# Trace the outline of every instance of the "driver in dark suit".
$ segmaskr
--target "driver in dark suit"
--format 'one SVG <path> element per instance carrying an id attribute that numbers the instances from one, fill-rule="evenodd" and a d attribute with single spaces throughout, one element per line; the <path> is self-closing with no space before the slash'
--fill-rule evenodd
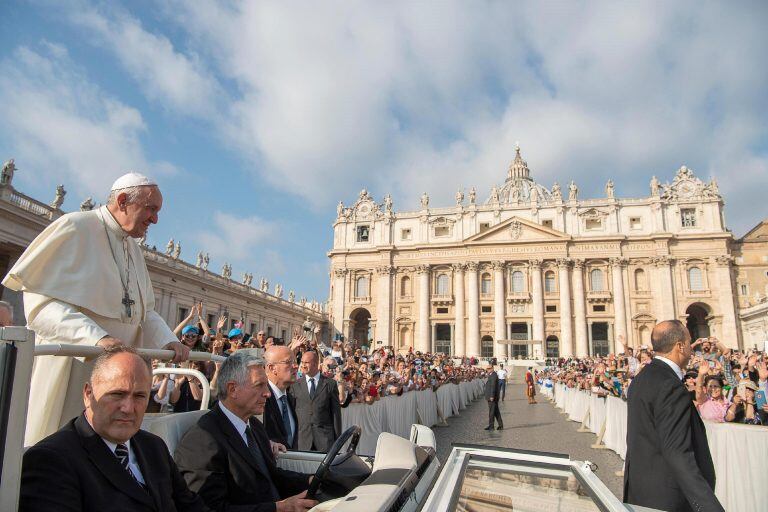
<path id="1" fill-rule="evenodd" d="M 262 357 L 257 349 L 241 349 L 229 356 L 220 369 L 217 385 L 219 403 L 185 434 L 175 452 L 176 462 L 190 489 L 198 493 L 209 507 L 218 511 L 294 512 L 307 510 L 317 504 L 316 500 L 305 499 L 306 492 L 310 479 L 308 475 L 281 469 L 276 466 L 265 429 L 255 415 L 263 413 L 266 400 L 271 395 Z"/>

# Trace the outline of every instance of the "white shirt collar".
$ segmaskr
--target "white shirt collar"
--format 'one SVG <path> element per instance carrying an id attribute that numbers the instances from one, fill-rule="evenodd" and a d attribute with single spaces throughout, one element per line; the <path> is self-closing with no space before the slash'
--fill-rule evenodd
<path id="1" fill-rule="evenodd" d="M 310 379 L 314 379 L 316 385 L 319 384 L 319 378 L 321 374 L 321 372 L 319 371 L 313 376 L 305 375 L 306 380 L 308 385 L 310 384 Z"/>
<path id="2" fill-rule="evenodd" d="M 657 355 L 653 357 L 663 362 L 669 366 L 674 371 L 681 381 L 683 380 L 684 374 L 679 366 L 674 362 L 664 357 Z"/>
<path id="3" fill-rule="evenodd" d="M 105 443 L 110 450 L 110 451 L 114 453 L 116 449 L 117 445 L 117 444 L 110 441 L 102 437 L 103 442 Z M 130 440 L 129 440 L 124 443 L 121 444 L 123 444 L 127 447 L 129 454 L 129 462 L 131 459 L 131 455 Z"/>
<path id="4" fill-rule="evenodd" d="M 219 405 L 222 411 L 232 424 L 236 430 L 240 435 L 243 439 L 247 446 L 248 443 L 245 433 L 246 427 L 248 426 L 246 422 L 225 407 L 222 402 L 219 402 Z"/>
<path id="5" fill-rule="evenodd" d="M 285 391 L 280 390 L 275 384 L 270 381 L 268 381 L 272 394 L 278 402 L 282 397 L 282 396 L 286 394 Z"/>

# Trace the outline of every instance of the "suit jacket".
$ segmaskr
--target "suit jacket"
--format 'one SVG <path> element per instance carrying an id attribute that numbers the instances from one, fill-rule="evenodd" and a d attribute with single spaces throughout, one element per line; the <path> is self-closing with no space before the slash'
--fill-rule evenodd
<path id="1" fill-rule="evenodd" d="M 263 416 L 265 429 L 270 440 L 282 444 L 291 450 L 298 450 L 298 432 L 299 424 L 295 409 L 295 398 L 288 392 L 287 397 L 289 413 L 294 417 L 295 429 L 291 445 L 287 441 L 287 434 L 285 430 L 280 405 L 273 394 L 267 400 Z"/>
<path id="2" fill-rule="evenodd" d="M 141 430 L 129 441 L 147 486 L 147 491 L 122 467 L 117 458 L 82 415 L 67 423 L 57 432 L 44 439 L 26 451 L 23 457 L 19 511 L 160 511 L 209 511 L 202 500 L 189 490 L 161 438 Z"/>
<path id="3" fill-rule="evenodd" d="M 256 418 L 251 418 L 250 425 L 264 460 L 267 465 L 269 474 L 262 473 L 241 436 L 217 404 L 196 423 L 184 436 L 177 447 L 174 457 L 181 473 L 192 491 L 197 492 L 212 510 L 234 512 L 248 511 L 271 512 L 275 510 L 269 483 L 271 479 L 282 499 L 297 494 L 308 488 L 308 475 L 280 469 L 275 464 L 264 427 Z"/>
<path id="4" fill-rule="evenodd" d="M 290 393 L 294 398 L 295 409 L 298 419 L 298 449 L 304 451 L 315 449 L 323 452 L 327 452 L 341 433 L 341 411 L 336 380 L 324 377 L 321 373 L 314 397 L 310 398 L 306 377 L 302 376 L 290 388 Z"/>
<path id="5" fill-rule="evenodd" d="M 624 502 L 656 509 L 674 511 L 724 511 L 714 494 L 715 480 L 715 471 L 708 446 L 705 427 L 684 385 L 673 370 L 663 361 L 655 359 L 634 378 L 628 392 L 627 449 L 625 463 Z"/>
<path id="6" fill-rule="evenodd" d="M 499 396 L 500 386 L 498 376 L 496 372 L 491 372 L 485 384 L 485 390 L 484 392 L 485 398 L 488 402 L 492 397 L 494 401 L 498 402 Z"/>

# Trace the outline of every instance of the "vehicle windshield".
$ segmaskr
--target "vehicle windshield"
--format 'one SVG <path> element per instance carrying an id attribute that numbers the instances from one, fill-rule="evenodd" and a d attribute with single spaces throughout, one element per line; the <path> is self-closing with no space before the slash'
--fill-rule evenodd
<path id="1" fill-rule="evenodd" d="M 600 510 L 591 496 L 581 484 L 572 471 L 566 468 L 561 469 L 536 467 L 514 461 L 484 457 L 471 457 L 466 466 L 458 491 L 449 510 L 461 512 L 489 512 L 504 509 L 520 512 L 551 510 L 562 512 L 587 512 Z"/>

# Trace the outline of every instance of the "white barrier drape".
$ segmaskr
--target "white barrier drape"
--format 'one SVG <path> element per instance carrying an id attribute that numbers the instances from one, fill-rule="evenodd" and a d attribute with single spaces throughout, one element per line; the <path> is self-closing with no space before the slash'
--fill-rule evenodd
<path id="1" fill-rule="evenodd" d="M 435 392 L 428 390 L 407 392 L 400 396 L 385 397 L 372 404 L 351 404 L 342 410 L 342 426 L 344 430 L 353 425 L 359 425 L 362 431 L 357 450 L 359 454 L 374 455 L 380 432 L 389 432 L 405 438 L 409 437 L 412 423 L 418 423 L 430 427 L 438 423 L 439 419 L 459 414 L 459 408 L 464 408 L 473 400 L 482 396 L 483 380 L 478 379 L 474 381 L 457 384 L 444 384 Z"/>
<path id="2" fill-rule="evenodd" d="M 761 484 L 768 472 L 768 428 L 759 426 L 705 422 L 708 442 L 716 472 L 716 484 L 715 493 L 727 512 L 762 512 L 768 503 L 768 486 Z M 589 411 L 588 429 L 598 435 L 604 426 L 603 444 L 624 459 L 626 455 L 627 402 L 612 396 L 602 398 L 582 390 L 568 388 L 563 384 L 555 384 L 552 392 L 554 404 L 568 413 L 570 419 L 581 422 L 585 413 Z"/>

